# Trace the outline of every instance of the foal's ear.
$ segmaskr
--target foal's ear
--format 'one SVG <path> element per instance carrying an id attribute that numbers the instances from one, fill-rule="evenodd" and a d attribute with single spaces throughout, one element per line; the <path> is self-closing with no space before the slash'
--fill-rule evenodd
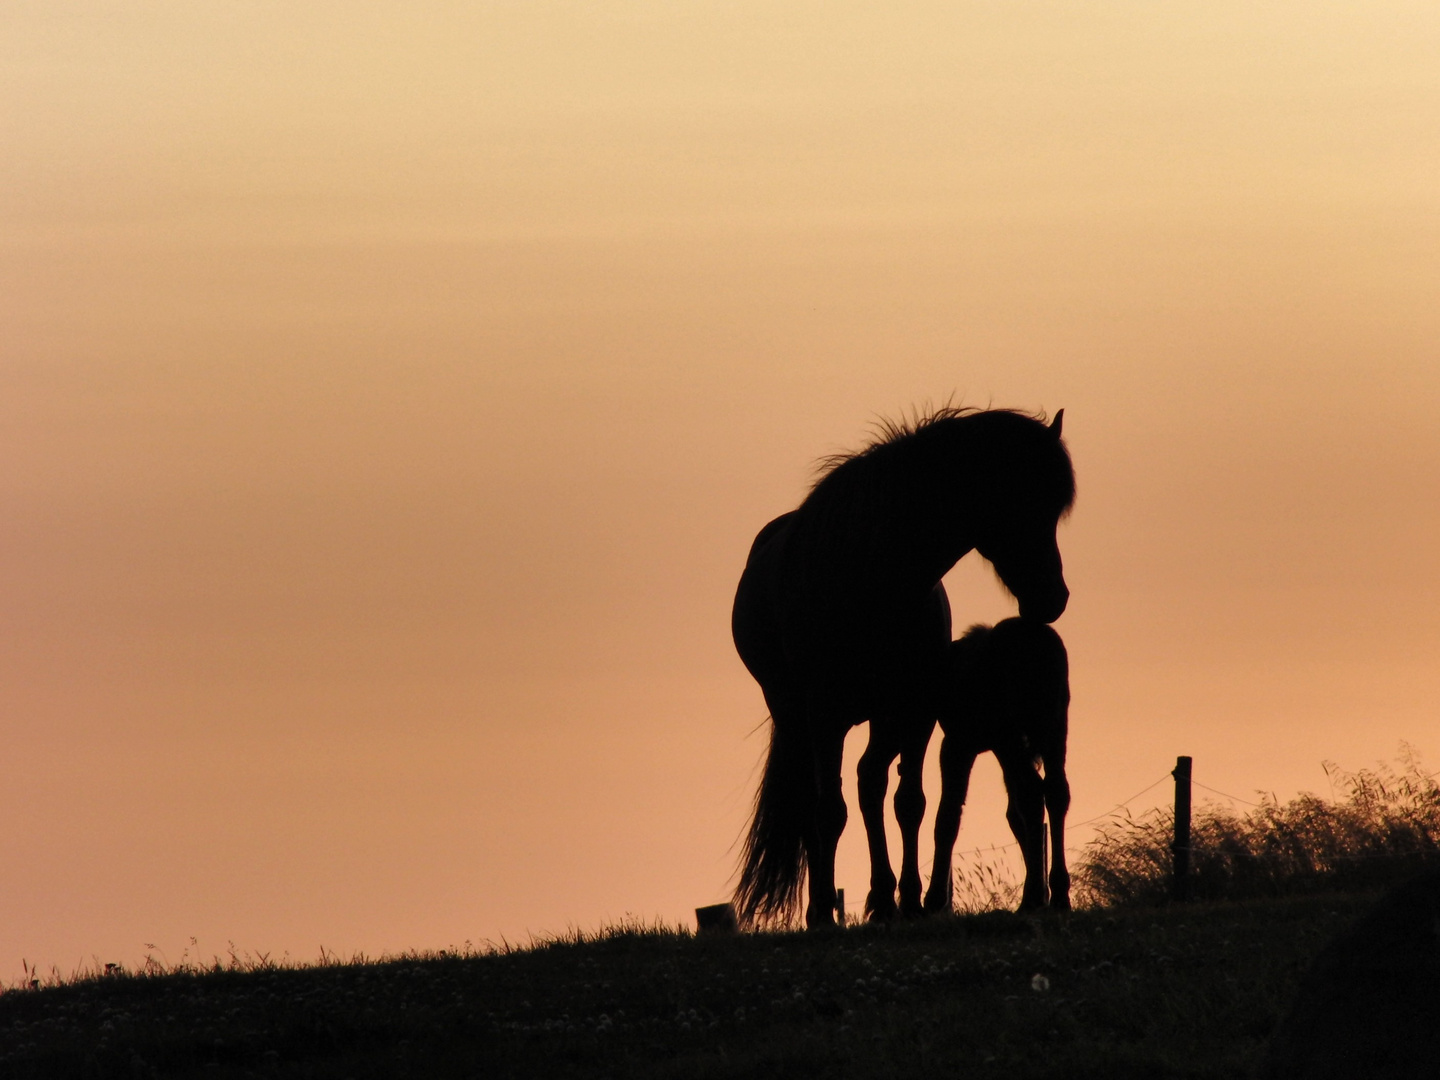
<path id="1" fill-rule="evenodd" d="M 1061 437 L 1063 424 L 1064 408 L 1058 410 L 1049 427 L 1050 432 L 1057 439 Z"/>

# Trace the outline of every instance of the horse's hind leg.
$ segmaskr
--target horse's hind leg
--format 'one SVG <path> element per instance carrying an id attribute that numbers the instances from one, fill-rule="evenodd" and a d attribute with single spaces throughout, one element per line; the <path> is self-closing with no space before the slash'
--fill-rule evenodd
<path id="1" fill-rule="evenodd" d="M 896 914 L 895 892 L 896 881 L 889 859 L 885 830 L 884 809 L 890 764 L 901 750 L 891 726 L 872 720 L 869 725 L 869 741 L 857 767 L 857 783 L 859 802 L 867 836 L 871 868 L 870 888 L 865 905 L 866 914 L 872 920 L 888 920 Z"/>
<path id="2" fill-rule="evenodd" d="M 957 738 L 947 735 L 942 742 L 940 754 L 942 789 L 934 827 L 935 846 L 930 885 L 925 897 L 924 909 L 932 913 L 951 911 L 953 903 L 953 879 L 952 858 L 976 753 L 973 747 Z"/>
<path id="3" fill-rule="evenodd" d="M 843 796 L 841 772 L 844 738 L 844 728 L 837 732 L 824 733 L 817 741 L 815 760 L 818 791 L 814 824 L 806 833 L 807 858 L 809 873 L 809 902 L 806 915 L 807 928 L 816 929 L 834 925 L 836 912 L 835 863 L 838 842 L 849 816 Z"/>
<path id="4" fill-rule="evenodd" d="M 934 726 L 932 722 L 917 725 L 906 731 L 901 750 L 899 768 L 899 781 L 894 801 L 896 817 L 902 835 L 902 867 L 899 882 L 899 905 L 901 914 L 907 917 L 923 915 L 918 849 L 919 833 L 926 805 L 923 789 L 923 765 L 929 738 Z"/>

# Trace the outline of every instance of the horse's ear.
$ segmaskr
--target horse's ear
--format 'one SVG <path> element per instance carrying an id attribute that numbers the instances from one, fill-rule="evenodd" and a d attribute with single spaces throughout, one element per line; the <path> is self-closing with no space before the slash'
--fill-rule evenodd
<path id="1" fill-rule="evenodd" d="M 1061 437 L 1063 424 L 1064 408 L 1058 410 L 1049 427 L 1050 432 L 1057 439 Z"/>

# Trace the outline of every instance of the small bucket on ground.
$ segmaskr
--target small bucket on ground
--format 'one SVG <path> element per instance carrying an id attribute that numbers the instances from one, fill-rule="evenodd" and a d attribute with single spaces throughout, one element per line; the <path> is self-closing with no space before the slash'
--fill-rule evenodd
<path id="1" fill-rule="evenodd" d="M 730 902 L 696 908 L 697 930 L 698 934 L 733 933 L 738 932 L 738 922 L 733 905 Z"/>

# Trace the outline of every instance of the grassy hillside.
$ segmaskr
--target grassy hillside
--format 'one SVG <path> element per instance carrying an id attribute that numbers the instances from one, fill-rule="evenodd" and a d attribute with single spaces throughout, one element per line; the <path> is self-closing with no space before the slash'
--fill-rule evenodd
<path id="1" fill-rule="evenodd" d="M 1002 911 L 816 935 L 769 933 L 697 939 L 684 932 L 634 929 L 523 950 L 293 969 L 235 963 L 227 969 L 125 972 L 0 993 L 0 1077 L 426 1077 L 913 1077 L 927 1074 L 1006 1078 L 1247 1077 L 1312 957 L 1384 887 L 1440 859 L 1440 783 L 1404 748 L 1399 767 L 1332 773 L 1340 799 L 1267 800 L 1243 815 L 1215 805 L 1198 809 L 1192 834 L 1195 904 L 1168 904 L 1171 824 L 1166 810 L 1109 821 L 1076 867 L 1077 893 L 1090 907 L 1072 915 L 1021 918 Z M 974 909 L 1015 900 L 995 869 L 979 863 L 957 881 L 962 903 Z"/>
<path id="2" fill-rule="evenodd" d="M 108 976 L 0 995 L 0 1075 L 17 1077 L 162 1076 L 329 1078 L 487 1076 L 737 1077 L 748 1076 L 912 1077 L 928 1074 L 985 1077 L 1247 1077 L 1310 957 L 1367 904 L 1371 893 L 1350 893 L 1141 909 L 1094 910 L 1032 919 L 997 913 L 885 927 L 859 926 L 828 935 L 764 934 L 711 938 L 643 929 L 499 954 L 414 957 L 369 964 Z"/>

